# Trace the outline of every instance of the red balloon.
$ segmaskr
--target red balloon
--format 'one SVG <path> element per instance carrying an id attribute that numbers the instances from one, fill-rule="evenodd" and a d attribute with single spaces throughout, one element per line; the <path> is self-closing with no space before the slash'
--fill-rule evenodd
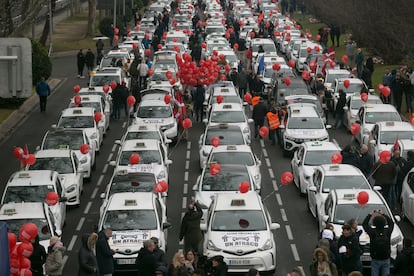
<path id="1" fill-rule="evenodd" d="M 390 161 L 391 157 L 391 152 L 387 150 L 384 150 L 380 152 L 379 157 L 379 161 L 383 164 L 384 164 Z"/>
<path id="2" fill-rule="evenodd" d="M 250 190 L 250 186 L 249 182 L 245 181 L 242 181 L 239 185 L 239 192 L 242 193 L 246 193 Z"/>
<path id="3" fill-rule="evenodd" d="M 21 257 L 19 260 L 19 267 L 21 272 L 24 268 L 26 270 L 28 269 L 30 270 L 31 265 L 31 261 L 26 257 Z"/>
<path id="4" fill-rule="evenodd" d="M 360 98 L 361 96 L 361 100 L 365 103 L 368 101 L 368 94 L 366 93 L 361 93 Z"/>
<path id="5" fill-rule="evenodd" d="M 187 118 L 183 120 L 182 124 L 184 129 L 188 129 L 191 128 L 192 124 L 192 123 L 191 119 Z"/>
<path id="6" fill-rule="evenodd" d="M 111 81 L 110 86 L 113 91 L 117 86 L 117 83 L 115 81 Z"/>
<path id="7" fill-rule="evenodd" d="M 94 117 L 94 121 L 97 123 L 101 121 L 102 117 L 103 116 L 101 112 L 97 111 L 99 112 L 95 112 Z"/>
<path id="8" fill-rule="evenodd" d="M 312 50 L 311 47 L 307 47 L 307 53 L 311 53 Z"/>
<path id="9" fill-rule="evenodd" d="M 139 163 L 140 161 L 140 155 L 136 153 L 135 153 L 131 154 L 131 155 L 129 159 L 129 163 L 132 165 L 135 165 Z"/>
<path id="10" fill-rule="evenodd" d="M 331 163 L 334 164 L 339 164 L 341 163 L 343 158 L 341 154 L 339 153 L 334 153 L 331 158 Z"/>
<path id="11" fill-rule="evenodd" d="M 348 89 L 350 85 L 350 80 L 346 79 L 347 80 L 344 80 L 343 84 L 346 89 Z"/>
<path id="12" fill-rule="evenodd" d="M 127 103 L 129 107 L 131 107 L 135 105 L 136 101 L 134 96 L 131 95 L 127 97 Z"/>
<path id="13" fill-rule="evenodd" d="M 20 147 L 15 147 L 13 151 L 14 156 L 18 159 L 21 159 L 23 157 L 24 153 L 23 149 Z"/>
<path id="14" fill-rule="evenodd" d="M 169 79 L 173 76 L 173 74 L 169 69 L 168 72 L 167 70 L 165 74 L 168 80 Z"/>
<path id="15" fill-rule="evenodd" d="M 289 67 L 294 68 L 295 68 L 295 61 L 291 59 L 291 61 L 290 59 L 288 63 Z"/>
<path id="16" fill-rule="evenodd" d="M 103 87 L 103 90 L 106 95 L 109 91 L 109 87 L 106 83 Z"/>
<path id="17" fill-rule="evenodd" d="M 118 35 L 114 35 L 114 41 L 118 41 L 119 40 L 119 36 Z"/>
<path id="18" fill-rule="evenodd" d="M 157 47 L 160 51 L 162 48 L 162 44 L 158 44 Z"/>
<path id="19" fill-rule="evenodd" d="M 153 69 L 149 69 L 148 72 L 148 76 L 152 76 L 154 72 L 154 70 Z"/>
<path id="20" fill-rule="evenodd" d="M 321 37 L 319 34 L 317 35 L 316 36 L 316 41 L 320 41 Z"/>
<path id="21" fill-rule="evenodd" d="M 138 44 L 137 43 L 133 43 L 132 45 L 134 50 L 136 50 L 138 46 Z"/>
<path id="22" fill-rule="evenodd" d="M 51 206 L 52 206 L 56 205 L 59 201 L 59 197 L 57 193 L 55 192 L 48 192 L 46 196 L 46 203 Z"/>
<path id="23" fill-rule="evenodd" d="M 38 234 L 38 229 L 36 225 L 32 223 L 25 223 L 20 229 L 19 234 L 19 238 L 21 242 L 25 242 L 24 241 L 30 242 L 30 240 L 33 240 Z"/>
<path id="24" fill-rule="evenodd" d="M 114 28 L 114 33 L 115 35 L 119 34 L 119 29 L 118 28 Z"/>
<path id="25" fill-rule="evenodd" d="M 222 95 L 218 95 L 216 98 L 216 102 L 219 104 L 221 104 L 223 101 L 224 100 L 224 96 Z"/>
<path id="26" fill-rule="evenodd" d="M 230 69 L 230 65 L 226 64 L 224 68 L 227 73 L 230 72 L 231 68 Z"/>
<path id="27" fill-rule="evenodd" d="M 291 84 L 291 78 L 290 77 L 285 77 L 283 80 L 283 81 L 287 87 L 288 86 Z"/>
<path id="28" fill-rule="evenodd" d="M 359 205 L 363 206 L 368 203 L 369 199 L 369 194 L 365 191 L 360 191 L 357 196 L 357 200 Z"/>
<path id="29" fill-rule="evenodd" d="M 384 85 L 382 84 L 378 84 L 377 87 L 378 91 L 381 92 L 382 92 L 382 91 L 384 87 Z"/>
<path id="30" fill-rule="evenodd" d="M 309 68 L 313 71 L 315 71 L 317 66 L 317 64 L 313 61 L 312 60 L 309 64 Z"/>
<path id="31" fill-rule="evenodd" d="M 73 92 L 76 93 L 78 93 L 79 92 L 81 88 L 80 85 L 75 85 L 73 88 Z"/>
<path id="32" fill-rule="evenodd" d="M 210 168 L 209 170 L 211 175 L 214 176 L 220 173 L 221 169 L 221 166 L 219 164 L 215 163 L 216 164 L 212 164 L 211 163 Z"/>
<path id="33" fill-rule="evenodd" d="M 279 71 L 281 69 L 281 65 L 278 63 L 276 63 L 272 65 L 272 69 L 275 71 Z"/>
<path id="34" fill-rule="evenodd" d="M 82 144 L 80 147 L 80 151 L 82 154 L 86 154 L 89 153 L 90 149 L 89 145 L 87 144 Z"/>
<path id="35" fill-rule="evenodd" d="M 316 45 L 315 47 L 314 45 L 314 50 L 315 52 L 319 52 L 320 51 L 320 47 Z"/>
<path id="36" fill-rule="evenodd" d="M 287 171 L 288 172 L 284 172 L 281 176 L 281 184 L 284 185 L 288 185 L 292 183 L 293 179 L 293 174 L 291 172 Z"/>
<path id="37" fill-rule="evenodd" d="M 352 134 L 353 135 L 354 135 L 360 132 L 360 124 L 356 123 L 352 123 L 350 130 Z"/>
<path id="38" fill-rule="evenodd" d="M 255 33 L 254 32 L 250 32 L 250 37 L 253 39 L 255 37 Z"/>
<path id="39" fill-rule="evenodd" d="M 30 269 L 20 269 L 20 273 L 17 275 L 22 276 L 31 276 L 33 275 Z"/>
<path id="40" fill-rule="evenodd" d="M 31 256 L 33 252 L 33 245 L 29 242 L 25 241 L 27 242 L 21 242 L 23 243 L 19 244 L 17 251 L 20 256 L 22 256 L 27 257 L 27 258 Z"/>
<path id="41" fill-rule="evenodd" d="M 202 48 L 205 49 L 206 49 L 207 45 L 204 41 L 201 45 Z"/>
<path id="42" fill-rule="evenodd" d="M 212 137 L 210 142 L 213 147 L 218 147 L 220 145 L 220 141 L 219 137 L 213 136 L 215 137 Z"/>
<path id="43" fill-rule="evenodd" d="M 250 103 L 252 99 L 252 95 L 250 93 L 246 93 L 243 98 L 245 102 Z"/>
<path id="44" fill-rule="evenodd" d="M 302 72 L 302 78 L 306 81 L 308 81 L 310 77 L 310 73 L 309 72 L 305 70 L 305 71 Z"/>
<path id="45" fill-rule="evenodd" d="M 17 241 L 17 237 L 14 233 L 8 232 L 8 241 L 9 251 L 11 251 L 14 247 L 15 246 Z"/>
<path id="46" fill-rule="evenodd" d="M 329 64 L 332 69 L 335 68 L 336 64 L 334 61 L 331 61 Z"/>
<path id="47" fill-rule="evenodd" d="M 220 74 L 220 79 L 221 81 L 225 81 L 227 79 L 225 74 Z"/>
<path id="48" fill-rule="evenodd" d="M 259 130 L 259 135 L 263 138 L 267 137 L 269 133 L 269 129 L 265 126 L 262 126 Z"/>
<path id="49" fill-rule="evenodd" d="M 163 180 L 159 181 L 156 185 L 155 184 L 154 191 L 158 193 L 162 193 L 167 192 L 168 188 L 168 183 L 165 181 L 161 181 Z"/>
<path id="50" fill-rule="evenodd" d="M 16 258 L 10 258 L 10 275 L 18 275 L 20 276 L 19 272 L 20 266 L 20 262 L 18 257 L 14 257 Z"/>
<path id="51" fill-rule="evenodd" d="M 386 97 L 390 96 L 391 92 L 390 88 L 388 86 L 384 86 L 382 90 L 381 91 L 382 94 Z"/>
<path id="52" fill-rule="evenodd" d="M 170 85 L 174 85 L 176 82 L 176 78 L 170 78 L 169 81 Z"/>
<path id="53" fill-rule="evenodd" d="M 349 56 L 345 55 L 341 57 L 343 58 L 341 59 L 343 62 L 344 63 L 348 63 L 348 57 Z"/>
<path id="54" fill-rule="evenodd" d="M 235 43 L 233 46 L 234 50 L 238 50 L 239 46 L 238 43 Z"/>
<path id="55" fill-rule="evenodd" d="M 34 154 L 29 154 L 23 157 L 23 163 L 27 165 L 31 165 L 35 164 L 36 160 L 36 158 Z"/>
<path id="56" fill-rule="evenodd" d="M 165 94 L 164 99 L 165 104 L 170 104 L 171 100 L 171 98 L 172 98 L 170 94 Z"/>
<path id="57" fill-rule="evenodd" d="M 151 50 L 150 49 L 146 49 L 145 51 L 145 55 L 148 56 L 152 55 L 151 54 Z"/>
<path id="58" fill-rule="evenodd" d="M 79 106 L 81 102 L 81 96 L 77 95 L 74 97 L 74 102 L 76 106 Z"/>

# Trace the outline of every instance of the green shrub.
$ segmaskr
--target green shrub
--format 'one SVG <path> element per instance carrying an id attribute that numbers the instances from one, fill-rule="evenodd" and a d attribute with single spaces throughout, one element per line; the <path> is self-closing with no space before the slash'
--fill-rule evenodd
<path id="1" fill-rule="evenodd" d="M 16 109 L 20 107 L 22 103 L 27 99 L 25 98 L 0 98 L 0 108 L 3 109 Z"/>
<path id="2" fill-rule="evenodd" d="M 46 80 L 47 79 L 51 76 L 52 68 L 52 64 L 50 58 L 49 58 L 47 49 L 38 42 L 39 41 L 32 40 L 32 77 L 33 85 L 37 84 L 41 79 L 43 76 Z"/>

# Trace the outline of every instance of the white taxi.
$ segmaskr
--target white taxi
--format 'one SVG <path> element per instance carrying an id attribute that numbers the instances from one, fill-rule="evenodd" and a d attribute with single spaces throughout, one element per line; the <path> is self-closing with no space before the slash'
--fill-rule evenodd
<path id="1" fill-rule="evenodd" d="M 276 242 L 272 231 L 281 228 L 279 224 L 273 223 L 269 213 L 261 201 L 261 197 L 254 192 L 249 192 L 245 194 L 217 194 L 214 199 L 208 211 L 206 223 L 202 223 L 200 226 L 205 233 L 203 247 L 203 254 L 208 258 L 218 255 L 222 255 L 228 267 L 228 272 L 245 273 L 251 268 L 255 268 L 261 272 L 274 272 L 276 268 Z"/>
<path id="2" fill-rule="evenodd" d="M 163 100 L 150 100 L 146 99 L 141 101 L 137 109 L 135 116 L 135 123 L 140 124 L 149 124 L 158 125 L 168 138 L 174 141 L 177 139 L 178 131 L 178 126 L 177 121 L 173 114 L 172 106 L 170 104 L 166 104 Z"/>
<path id="3" fill-rule="evenodd" d="M 139 192 L 129 192 L 125 193 L 119 193 L 113 194 L 105 204 L 101 206 L 98 230 L 107 229 L 112 229 L 112 237 L 108 239 L 109 246 L 116 252 L 113 256 L 116 271 L 123 270 L 132 270 L 136 269 L 135 262 L 138 253 L 141 248 L 144 241 L 154 237 L 158 238 L 159 242 L 159 246 L 162 250 L 166 250 L 167 230 L 172 225 L 167 222 L 166 212 L 166 208 L 162 201 L 153 193 Z"/>
<path id="4" fill-rule="evenodd" d="M 414 226 L 414 168 L 408 172 L 403 182 L 401 194 L 401 214 L 404 218 L 408 219 Z"/>
<path id="5" fill-rule="evenodd" d="M 260 46 L 262 46 L 263 49 L 265 54 L 270 55 L 277 56 L 277 52 L 275 44 L 273 40 L 272 39 L 258 38 L 253 38 L 251 41 L 251 45 L 253 58 L 254 58 L 258 55 L 259 47 Z"/>
<path id="6" fill-rule="evenodd" d="M 313 216 L 318 219 L 318 216 L 323 208 L 326 198 L 331 190 L 350 189 L 371 190 L 371 186 L 361 171 L 357 168 L 351 165 L 345 164 L 325 164 L 315 168 L 311 184 L 308 188 L 308 207 Z"/>
<path id="7" fill-rule="evenodd" d="M 236 165 L 245 165 L 249 169 L 250 173 L 253 177 L 256 184 L 261 188 L 261 174 L 260 172 L 261 162 L 257 156 L 253 152 L 252 148 L 247 145 L 231 145 L 221 146 L 213 147 L 207 159 L 205 166 L 212 163 Z"/>
<path id="8" fill-rule="evenodd" d="M 301 143 L 308 141 L 329 141 L 329 135 L 326 129 L 331 127 L 329 125 L 325 126 L 316 109 L 315 105 L 302 103 L 289 104 L 287 108 L 288 115 L 285 125 L 281 125 L 283 133 L 283 150 L 284 156 L 287 156 L 298 148 Z"/>
<path id="9" fill-rule="evenodd" d="M 204 134 L 201 135 L 199 141 L 199 158 L 200 168 L 203 169 L 206 162 L 208 156 L 213 146 L 211 143 L 211 139 L 214 137 L 218 137 L 220 140 L 220 145 L 248 145 L 244 135 L 240 127 L 235 125 L 222 124 L 218 125 L 208 125 L 205 130 Z"/>
<path id="10" fill-rule="evenodd" d="M 158 181 L 163 180 L 168 182 L 168 169 L 172 161 L 168 159 L 166 152 L 159 141 L 150 139 L 134 139 L 125 141 L 121 146 L 118 153 L 116 161 L 111 161 L 109 165 L 115 166 L 114 172 L 122 171 L 133 172 L 143 172 L 154 173 L 157 177 Z M 139 164 L 130 164 L 130 158 L 132 154 L 139 154 Z"/>
<path id="11" fill-rule="evenodd" d="M 210 115 L 209 113 L 208 119 L 203 119 L 203 122 L 210 125 L 214 125 L 225 124 L 239 126 L 242 130 L 246 140 L 249 144 L 251 141 L 251 136 L 250 123 L 253 123 L 253 119 L 247 117 L 244 111 L 243 105 L 236 103 L 216 103 L 211 106 Z"/>
<path id="12" fill-rule="evenodd" d="M 311 184 L 311 179 L 314 172 L 314 167 L 325 164 L 330 164 L 331 162 L 332 155 L 336 153 L 340 153 L 341 149 L 337 143 L 326 141 L 315 141 L 313 142 L 306 142 L 301 144 L 298 149 L 294 154 L 291 163 L 291 167 L 294 178 L 294 182 L 300 191 L 302 195 L 307 193 L 308 188 Z"/>
<path id="13" fill-rule="evenodd" d="M 346 221 L 355 218 L 358 222 L 358 229 L 362 230 L 363 232 L 360 236 L 359 240 L 362 251 L 361 260 L 364 267 L 369 267 L 371 262 L 369 243 L 370 239 L 368 235 L 362 228 L 362 222 L 371 211 L 376 210 L 380 210 L 391 218 L 395 224 L 391 237 L 391 258 L 395 260 L 397 253 L 397 248 L 402 248 L 403 234 L 398 225 L 397 224 L 400 220 L 400 216 L 393 216 L 393 215 L 386 202 L 379 192 L 372 190 L 363 190 L 368 193 L 369 200 L 368 203 L 362 206 L 358 203 L 357 198 L 358 194 L 361 190 L 350 189 L 332 190 L 326 200 L 324 205 L 319 214 L 320 222 L 320 231 L 322 231 L 324 226 L 328 223 L 333 225 L 336 236 L 339 237 L 342 233 L 342 227 Z M 369 224 L 372 225 L 372 218 Z"/>
<path id="14" fill-rule="evenodd" d="M 64 194 L 67 199 L 67 205 L 71 205 L 80 206 L 80 198 L 83 191 L 83 174 L 78 170 L 79 166 L 79 161 L 75 153 L 69 149 L 51 149 L 49 150 L 40 150 L 35 153 L 36 161 L 34 164 L 29 166 L 29 170 L 50 170 L 58 172 L 60 180 L 64 188 Z"/>
<path id="15" fill-rule="evenodd" d="M 126 77 L 126 74 L 123 68 L 116 67 L 113 67 L 109 68 L 104 68 L 100 70 L 90 72 L 90 80 L 88 84 L 88 86 L 95 87 L 102 87 L 105 85 L 110 85 L 110 83 L 114 81 L 118 84 L 122 83 L 123 80 L 126 83 L 126 87 L 130 88 L 130 78 Z"/>
<path id="16" fill-rule="evenodd" d="M 84 129 L 87 134 L 89 139 L 95 143 L 95 150 L 98 154 L 101 144 L 103 143 L 103 139 L 104 125 L 102 124 L 102 120 L 97 124 L 94 119 L 95 112 L 94 108 L 88 107 L 78 107 L 76 108 L 68 108 L 63 110 L 60 118 L 57 125 L 52 125 L 53 128 L 79 128 Z"/>
<path id="17" fill-rule="evenodd" d="M 392 122 L 400 122 L 402 121 L 401 117 L 396 109 L 393 105 L 389 104 L 371 104 L 369 105 L 364 105 L 359 109 L 356 123 L 359 123 L 361 125 L 360 132 L 355 135 L 356 140 L 361 144 L 369 144 L 369 135 L 373 128 L 376 123 L 385 121 Z"/>
<path id="18" fill-rule="evenodd" d="M 336 79 L 340 79 L 349 78 L 353 75 L 347 70 L 345 69 L 326 69 L 325 77 L 324 82 L 324 87 L 328 89 L 328 91 L 332 91 L 333 93 L 332 87 Z M 361 90 L 357 91 L 360 92 L 360 91 Z"/>
<path id="19" fill-rule="evenodd" d="M 344 121 L 345 126 L 350 130 L 353 123 L 356 123 L 359 109 L 364 105 L 378 104 L 382 104 L 382 102 L 378 95 L 371 94 L 367 94 L 368 96 L 368 100 L 365 104 L 361 99 L 360 93 L 357 93 L 347 97 L 347 103 L 343 110 L 345 110 Z"/>
<path id="20" fill-rule="evenodd" d="M 104 92 L 103 87 L 91 87 L 81 88 L 78 93 L 80 96 L 95 95 L 101 96 L 105 101 L 105 110 L 108 106 L 111 112 L 112 110 L 112 99 L 111 94 L 112 90 L 109 84 L 108 87 L 109 89 L 107 93 Z"/>
<path id="21" fill-rule="evenodd" d="M 50 192 L 54 192 L 58 194 L 59 198 L 59 203 L 49 207 L 53 214 L 55 219 L 64 222 L 66 217 L 66 202 L 67 200 L 64 196 L 64 188 L 58 176 L 58 172 L 47 170 L 34 170 L 32 171 L 23 171 L 15 172 L 9 179 L 2 196 L 1 205 L 9 203 L 36 202 L 45 202 L 47 194 Z"/>
<path id="22" fill-rule="evenodd" d="M 229 86 L 225 84 L 226 85 L 217 85 L 211 86 L 206 96 L 204 104 L 204 111 L 205 111 L 207 115 L 210 111 L 212 105 L 216 103 L 217 103 L 218 96 L 223 98 L 222 99 L 222 103 L 236 103 L 244 105 L 242 106 L 247 106 L 247 103 L 242 101 L 239 95 L 234 86 Z"/>

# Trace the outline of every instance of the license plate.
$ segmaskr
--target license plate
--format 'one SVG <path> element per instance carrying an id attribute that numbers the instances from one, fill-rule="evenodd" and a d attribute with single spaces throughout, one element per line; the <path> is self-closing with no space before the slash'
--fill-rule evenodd
<path id="1" fill-rule="evenodd" d="M 250 264 L 250 260 L 246 259 L 229 259 L 228 261 L 229 265 L 248 265 Z"/>
<path id="2" fill-rule="evenodd" d="M 122 265 L 126 265 L 135 264 L 135 259 L 118 259 L 117 262 L 117 264 Z"/>
<path id="3" fill-rule="evenodd" d="M 364 262 L 370 262 L 371 261 L 371 257 L 368 255 L 362 255 L 361 257 L 361 261 Z"/>

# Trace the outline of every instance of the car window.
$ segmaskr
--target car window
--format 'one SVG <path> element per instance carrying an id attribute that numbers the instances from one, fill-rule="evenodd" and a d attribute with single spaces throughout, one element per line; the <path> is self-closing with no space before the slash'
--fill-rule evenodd
<path id="1" fill-rule="evenodd" d="M 91 77 L 90 81 L 90 85 L 91 87 L 100 86 L 108 85 L 113 81 L 118 82 L 116 83 L 121 83 L 121 77 L 117 75 L 111 75 L 105 76 L 99 75 L 95 75 Z"/>
<path id="2" fill-rule="evenodd" d="M 391 217 L 385 205 L 381 204 L 370 204 L 360 205 L 356 203 L 354 204 L 343 204 L 337 205 L 335 211 L 333 219 L 332 218 L 333 223 L 343 224 L 351 218 L 354 218 L 358 221 L 362 222 L 367 215 L 373 210 L 382 210 L 383 213 L 388 215 Z"/>
<path id="3" fill-rule="evenodd" d="M 316 151 L 307 151 L 307 153 L 304 161 L 304 165 L 313 166 L 332 163 L 331 162 L 332 154 L 339 153 L 337 150 L 318 150 Z"/>
<path id="4" fill-rule="evenodd" d="M 342 176 L 334 175 L 330 175 L 324 177 L 323 187 L 321 192 L 325 193 L 329 193 L 331 190 L 336 189 L 366 189 L 370 190 L 371 188 L 369 184 L 366 180 L 364 176 L 360 175 L 340 175 Z"/>
<path id="5" fill-rule="evenodd" d="M 219 174 L 213 176 L 207 171 L 204 173 L 202 181 L 202 191 L 238 191 L 239 186 L 242 181 L 250 182 L 250 178 L 247 169 L 242 171 L 235 171 L 233 170 L 229 171 L 225 171 L 222 169 Z"/>
<path id="6" fill-rule="evenodd" d="M 48 222 L 45 218 L 32 218 L 28 219 L 18 219 L 2 220 L 7 223 L 8 227 L 8 232 L 14 233 L 17 236 L 19 236 L 19 232 L 21 228 L 21 227 L 27 223 L 32 223 L 36 225 L 38 229 L 39 240 L 43 241 L 44 240 L 49 240 L 51 236 L 51 233 Z"/>
<path id="7" fill-rule="evenodd" d="M 171 107 L 167 106 L 140 106 L 138 109 L 137 113 L 137 117 L 142 118 L 168 118 L 172 116 Z"/>
<path id="8" fill-rule="evenodd" d="M 245 210 L 241 211 L 229 210 L 225 210 L 223 211 L 218 211 L 214 212 L 213 217 L 211 223 L 211 230 L 214 231 L 262 231 L 267 230 L 267 226 L 265 218 L 261 210 Z M 252 241 L 245 241 L 248 243 L 259 243 L 252 236 Z"/>
<path id="9" fill-rule="evenodd" d="M 401 121 L 401 118 L 398 112 L 367 112 L 365 115 L 365 123 L 370 124 L 374 124 L 378 122 L 389 121 Z"/>
<path id="10" fill-rule="evenodd" d="M 245 144 L 244 136 L 243 135 L 241 131 L 233 130 L 213 129 L 215 130 L 209 129 L 206 134 L 205 143 L 205 145 L 211 145 L 211 138 L 216 137 L 220 138 L 220 145 L 240 145 Z"/>
<path id="11" fill-rule="evenodd" d="M 214 123 L 240 123 L 245 122 L 245 116 L 243 111 L 231 111 L 225 110 L 223 111 L 216 111 L 212 112 L 211 117 L 211 122 Z"/>
<path id="12" fill-rule="evenodd" d="M 292 129 L 324 129 L 324 125 L 322 121 L 319 117 L 290 117 L 288 121 L 287 128 Z"/>
<path id="13" fill-rule="evenodd" d="M 93 128 L 95 127 L 94 120 L 93 116 L 64 116 L 66 117 L 61 117 L 60 121 L 59 119 L 58 127 L 67 128 Z"/>
<path id="14" fill-rule="evenodd" d="M 62 133 L 48 133 L 45 139 L 42 149 L 46 150 L 47 149 L 56 149 L 67 148 L 74 150 L 79 150 L 81 145 L 85 142 L 84 141 L 82 132 L 66 132 Z"/>
<path id="15" fill-rule="evenodd" d="M 413 140 L 414 136 L 414 131 L 397 131 L 399 132 L 393 131 L 382 131 L 380 135 L 380 143 L 383 144 L 394 144 L 397 140 L 401 140 L 405 139 L 409 140 Z"/>
<path id="16" fill-rule="evenodd" d="M 159 226 L 162 228 L 163 219 L 162 208 L 161 204 L 157 198 L 155 201 L 157 215 L 158 217 Z"/>
<path id="17" fill-rule="evenodd" d="M 132 131 L 128 132 L 125 138 L 126 142 L 127 140 L 138 139 L 152 139 L 161 140 L 161 138 L 159 132 L 155 131 L 140 131 L 134 132 L 136 131 Z"/>
<path id="18" fill-rule="evenodd" d="M 154 175 L 150 174 L 129 174 L 124 176 L 115 176 L 111 183 L 110 189 L 109 196 L 116 193 L 131 192 L 152 192 L 156 181 Z"/>
<path id="19" fill-rule="evenodd" d="M 22 202 L 44 202 L 47 194 L 50 192 L 56 192 L 52 185 L 41 185 L 39 186 L 33 185 L 29 186 L 8 186 L 5 193 L 3 204 L 11 202 L 21 203 Z"/>

